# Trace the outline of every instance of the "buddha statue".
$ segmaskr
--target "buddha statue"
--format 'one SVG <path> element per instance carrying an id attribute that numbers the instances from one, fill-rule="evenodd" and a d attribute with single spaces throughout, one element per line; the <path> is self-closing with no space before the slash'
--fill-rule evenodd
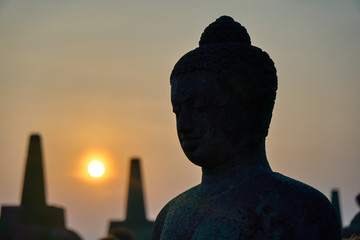
<path id="1" fill-rule="evenodd" d="M 184 55 L 176 64 L 170 77 L 171 89 L 171 100 L 176 118 L 178 136 L 182 149 L 189 160 L 202 168 L 202 179 L 200 184 L 177 196 L 166 205 L 157 216 L 152 236 L 154 240 L 185 239 L 260 239 L 264 240 L 289 239 L 315 240 L 322 239 L 340 239 L 340 231 L 335 212 L 331 204 L 324 195 L 312 187 L 271 170 L 265 151 L 265 139 L 268 134 L 277 88 L 277 80 L 276 69 L 273 62 L 267 54 L 259 48 L 251 45 L 250 38 L 245 28 L 228 16 L 222 16 L 207 27 L 201 37 L 198 48 Z"/>

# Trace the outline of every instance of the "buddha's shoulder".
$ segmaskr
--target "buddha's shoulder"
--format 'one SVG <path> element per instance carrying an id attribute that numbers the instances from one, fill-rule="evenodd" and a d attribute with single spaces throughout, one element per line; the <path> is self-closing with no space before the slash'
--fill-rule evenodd
<path id="1" fill-rule="evenodd" d="M 284 216 L 289 222 L 293 221 L 297 224 L 297 228 L 301 233 L 302 229 L 308 229 L 312 227 L 309 231 L 315 234 L 316 233 L 323 236 L 333 236 L 335 240 L 340 238 L 339 225 L 336 213 L 333 206 L 326 196 L 318 190 L 304 183 L 278 173 L 273 172 L 269 176 L 265 176 L 263 182 L 267 189 L 271 189 L 276 197 L 276 205 L 280 215 Z"/>
<path id="2" fill-rule="evenodd" d="M 309 212 L 317 213 L 321 215 L 322 211 L 325 215 L 329 214 L 331 215 L 334 213 L 333 206 L 325 195 L 316 189 L 306 184 L 294 179 L 288 177 L 276 172 L 271 172 L 273 173 L 266 174 L 260 177 L 254 183 L 254 189 L 253 191 L 255 195 L 262 196 L 259 198 L 266 198 L 268 202 L 272 202 L 280 208 L 277 209 L 284 209 L 284 211 L 288 211 L 292 212 L 296 209 L 304 213 Z"/>
<path id="3" fill-rule="evenodd" d="M 304 183 L 286 176 L 276 172 L 270 172 L 272 173 L 262 175 L 255 183 L 257 186 L 265 191 L 269 191 L 275 194 L 277 194 L 283 197 L 292 198 L 303 200 L 310 198 L 314 201 L 315 200 L 329 202 L 327 198 L 319 191 L 313 187 L 310 186 Z"/>
<path id="4" fill-rule="evenodd" d="M 175 208 L 180 208 L 183 206 L 189 206 L 190 203 L 194 201 L 196 201 L 197 192 L 200 186 L 201 185 L 197 185 L 193 187 L 180 194 L 168 202 L 163 208 L 160 213 L 160 214 L 163 213 L 164 214 L 171 210 Z"/>
<path id="5" fill-rule="evenodd" d="M 194 209 L 186 209 L 190 207 L 194 208 L 195 206 L 196 205 L 192 204 L 194 201 L 194 197 L 196 192 L 199 187 L 199 185 L 198 185 L 191 188 L 177 196 L 168 202 L 161 210 L 157 216 L 155 222 L 152 235 L 152 239 L 160 239 L 160 236 L 163 230 L 165 223 L 169 218 L 173 220 L 179 218 L 176 216 L 181 216 L 186 215 L 194 211 L 192 210 Z"/>

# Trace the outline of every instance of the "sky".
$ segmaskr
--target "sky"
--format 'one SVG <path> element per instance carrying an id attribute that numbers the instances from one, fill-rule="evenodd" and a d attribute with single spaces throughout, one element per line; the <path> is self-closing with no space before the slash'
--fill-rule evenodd
<path id="1" fill-rule="evenodd" d="M 360 0 L 341 1 L 333 0 L 304 1 L 216 0 L 151 1 L 77 0 L 52 1 L 38 0 L 0 0 L 0 205 L 18 205 L 20 202 L 27 147 L 30 134 L 39 132 L 42 138 L 48 204 L 66 208 L 66 225 L 86 239 L 97 239 L 106 234 L 110 220 L 124 220 L 125 214 L 129 161 L 133 156 L 141 159 L 148 219 L 154 219 L 163 206 L 175 196 L 200 182 L 202 170 L 188 161 L 182 151 L 176 135 L 175 120 L 171 109 L 169 76 L 174 65 L 181 56 L 195 48 L 205 27 L 222 15 L 229 15 L 246 27 L 254 45 L 266 51 L 274 61 L 278 72 L 279 87 L 266 147 L 269 162 L 273 170 L 313 186 L 329 197 L 332 189 L 339 189 L 343 221 L 346 226 L 358 211 L 354 198 L 360 191 L 360 141 L 360 94 Z M 93 179 L 85 171 L 92 156 L 99 156 L 104 162 L 106 171 L 103 178 Z"/>

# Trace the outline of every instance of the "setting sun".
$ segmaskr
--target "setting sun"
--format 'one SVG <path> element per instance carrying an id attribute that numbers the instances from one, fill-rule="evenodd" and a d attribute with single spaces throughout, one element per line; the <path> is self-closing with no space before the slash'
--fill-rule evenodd
<path id="1" fill-rule="evenodd" d="M 84 150 L 82 154 L 78 158 L 78 168 L 74 171 L 74 175 L 79 179 L 87 183 L 92 183 L 101 184 L 107 182 L 115 177 L 114 169 L 116 169 L 120 166 L 117 166 L 112 155 L 106 149 L 94 148 L 91 148 Z"/>
<path id="2" fill-rule="evenodd" d="M 88 172 L 91 176 L 96 178 L 101 177 L 104 173 L 105 169 L 103 164 L 101 162 L 97 161 L 92 161 L 88 166 Z"/>

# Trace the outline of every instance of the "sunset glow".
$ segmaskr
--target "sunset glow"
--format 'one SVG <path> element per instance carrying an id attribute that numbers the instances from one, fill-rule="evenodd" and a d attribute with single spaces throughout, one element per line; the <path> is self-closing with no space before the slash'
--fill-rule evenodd
<path id="1" fill-rule="evenodd" d="M 103 184 L 115 179 L 114 170 L 120 168 L 115 163 L 110 153 L 105 149 L 91 148 L 84 151 L 78 158 L 78 166 L 74 173 L 76 177 L 84 182 L 91 183 L 99 183 Z"/>
<path id="2" fill-rule="evenodd" d="M 104 174 L 105 170 L 104 165 L 99 161 L 92 161 L 88 166 L 88 171 L 91 176 L 95 178 L 101 177 Z"/>

